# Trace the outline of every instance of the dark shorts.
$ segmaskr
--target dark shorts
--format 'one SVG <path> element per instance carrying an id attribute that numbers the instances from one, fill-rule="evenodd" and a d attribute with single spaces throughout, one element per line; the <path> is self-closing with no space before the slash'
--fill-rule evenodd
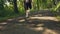
<path id="1" fill-rule="evenodd" d="M 31 3 L 25 3 L 24 6 L 25 10 L 31 9 L 32 8 Z"/>

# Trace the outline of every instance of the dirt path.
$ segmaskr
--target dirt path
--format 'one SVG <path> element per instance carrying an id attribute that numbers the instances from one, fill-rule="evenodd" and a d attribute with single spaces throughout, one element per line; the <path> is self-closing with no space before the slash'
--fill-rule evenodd
<path id="1" fill-rule="evenodd" d="M 25 21 L 24 17 L 20 17 L 11 19 L 8 19 L 7 22 L 4 22 L 0 23 L 1 24 L 0 27 L 1 25 L 0 29 L 2 29 L 0 32 L 0 34 L 60 34 L 60 26 L 56 25 L 59 24 L 60 24 L 60 22 L 50 11 L 46 10 L 43 11 L 43 10 L 33 13 L 31 13 L 29 18 L 26 18 L 29 20 Z"/>

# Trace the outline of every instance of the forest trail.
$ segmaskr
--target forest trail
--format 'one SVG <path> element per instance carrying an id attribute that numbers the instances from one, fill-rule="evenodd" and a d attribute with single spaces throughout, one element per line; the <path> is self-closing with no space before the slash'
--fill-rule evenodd
<path id="1" fill-rule="evenodd" d="M 52 14 L 54 13 L 52 13 L 48 10 L 42 10 L 38 11 L 36 13 L 36 11 L 32 13 L 28 14 L 30 15 L 29 19 L 28 17 L 26 22 L 24 16 L 23 17 L 19 17 L 11 19 L 9 19 L 5 22 L 0 23 L 0 30 L 1 28 L 0 34 L 60 34 L 60 26 L 56 25 L 59 24 L 60 24 L 60 21 L 56 18 L 57 17 Z"/>

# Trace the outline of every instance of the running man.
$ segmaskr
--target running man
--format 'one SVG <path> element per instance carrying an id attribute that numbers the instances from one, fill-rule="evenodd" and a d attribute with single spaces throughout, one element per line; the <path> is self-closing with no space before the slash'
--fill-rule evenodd
<path id="1" fill-rule="evenodd" d="M 30 11 L 30 10 L 32 7 L 31 2 L 33 1 L 31 0 L 24 0 L 24 8 L 26 12 L 26 17 L 30 17 L 28 15 Z"/>

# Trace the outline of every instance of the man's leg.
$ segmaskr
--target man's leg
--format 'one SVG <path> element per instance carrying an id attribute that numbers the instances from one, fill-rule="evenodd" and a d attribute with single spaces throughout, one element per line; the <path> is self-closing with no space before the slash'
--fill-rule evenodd
<path id="1" fill-rule="evenodd" d="M 29 17 L 29 11 L 30 13 L 29 7 L 29 3 L 27 3 L 26 6 L 26 17 Z"/>
<path id="2" fill-rule="evenodd" d="M 26 10 L 26 17 L 29 17 L 29 14 L 30 10 Z"/>
<path id="3" fill-rule="evenodd" d="M 30 2 L 27 6 L 26 15 L 26 17 L 29 17 L 30 11 L 30 10 L 32 7 Z"/>

